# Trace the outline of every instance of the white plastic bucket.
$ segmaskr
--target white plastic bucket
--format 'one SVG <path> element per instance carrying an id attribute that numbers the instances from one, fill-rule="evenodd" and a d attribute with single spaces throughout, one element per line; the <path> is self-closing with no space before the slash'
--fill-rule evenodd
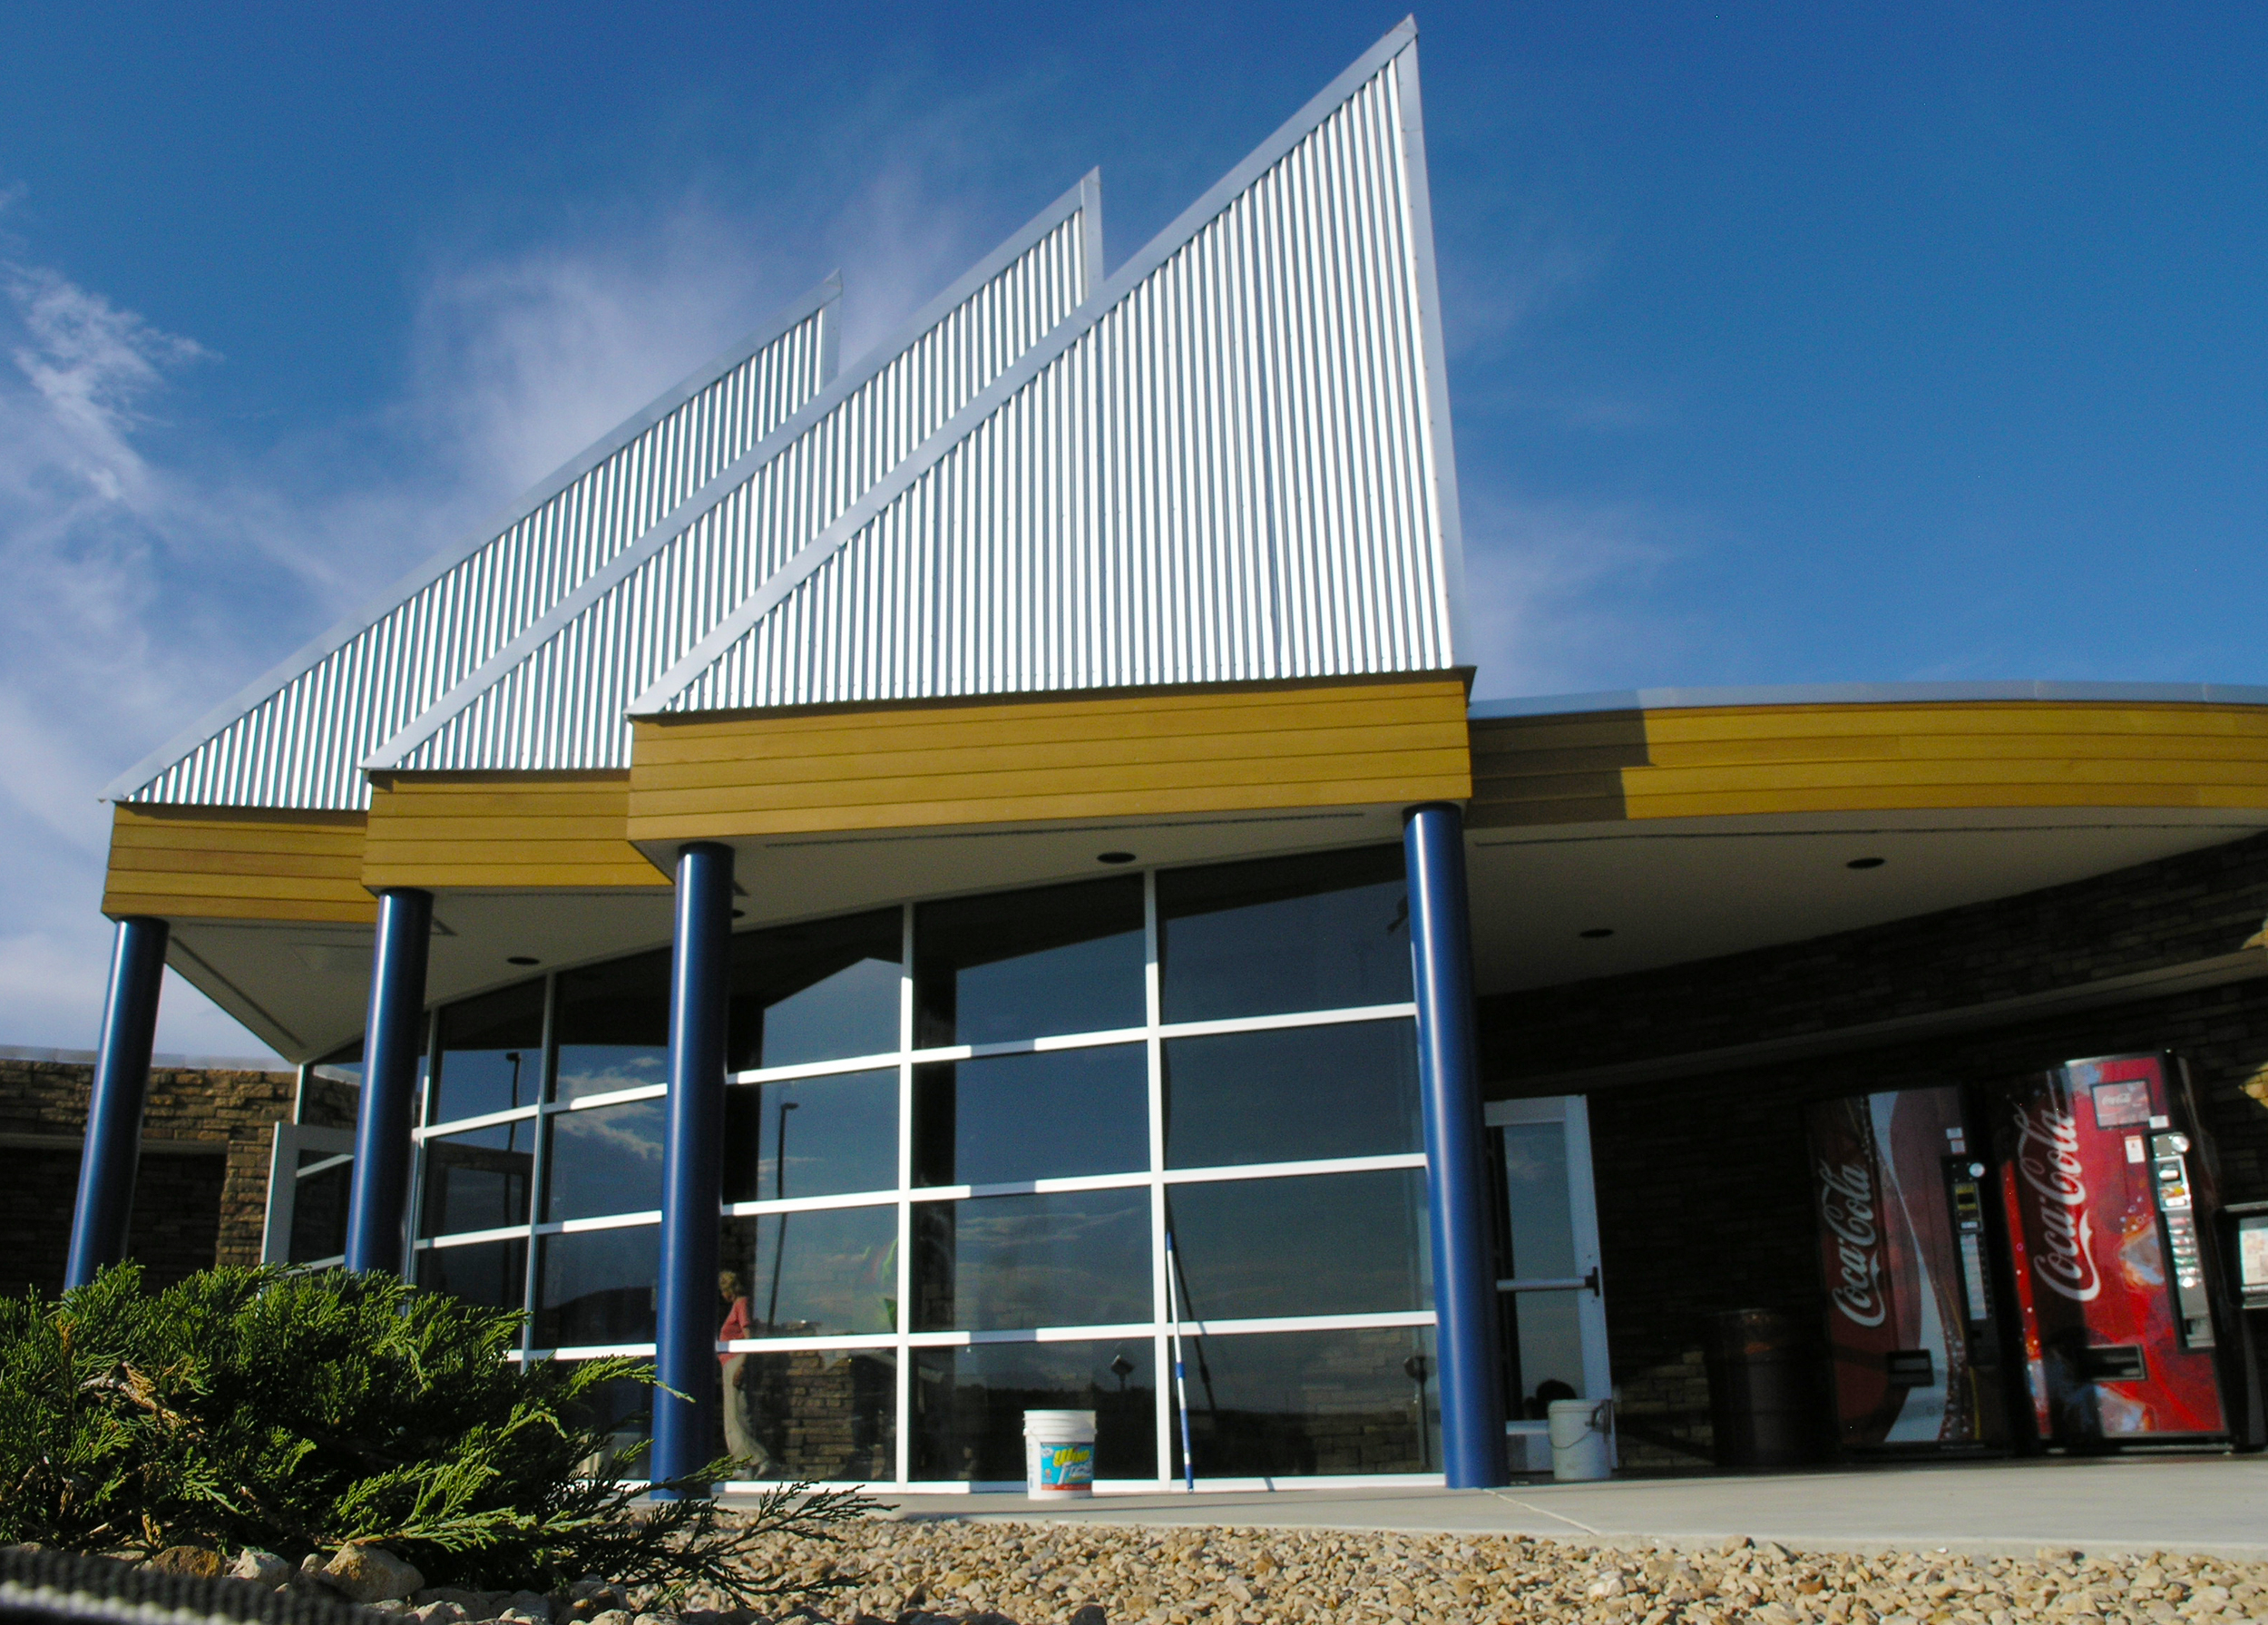
<path id="1" fill-rule="evenodd" d="M 1096 1414 L 1090 1410 L 1028 1410 L 1024 1414 L 1028 1495 L 1037 1500 L 1092 1494 Z"/>
<path id="2" fill-rule="evenodd" d="M 1608 1479 L 1611 1464 L 1612 1400 L 1552 1400 L 1548 1408 L 1553 1479 L 1563 1482 L 1583 1482 Z"/>

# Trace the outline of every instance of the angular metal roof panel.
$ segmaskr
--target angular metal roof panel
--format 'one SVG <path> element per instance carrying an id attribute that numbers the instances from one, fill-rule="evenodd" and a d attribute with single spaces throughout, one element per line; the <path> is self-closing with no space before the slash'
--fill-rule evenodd
<path id="1" fill-rule="evenodd" d="M 1100 279 L 1101 236 L 1100 177 L 1090 172 L 846 374 L 654 524 L 370 754 L 371 770 L 551 769 L 628 767 L 630 701 L 1082 304 Z"/>
<path id="2" fill-rule="evenodd" d="M 527 494 L 502 520 L 425 565 L 363 613 L 350 617 L 114 782 L 104 794 L 115 800 L 329 809 L 362 808 L 369 801 L 362 759 L 739 455 L 768 436 L 823 387 L 835 371 L 836 278 L 831 277 L 731 349 L 665 394 Z"/>
<path id="3" fill-rule="evenodd" d="M 1385 37 L 1042 341 L 780 568 L 634 701 L 638 714 L 1446 669 L 1457 664 L 1461 553 L 1412 23 Z"/>

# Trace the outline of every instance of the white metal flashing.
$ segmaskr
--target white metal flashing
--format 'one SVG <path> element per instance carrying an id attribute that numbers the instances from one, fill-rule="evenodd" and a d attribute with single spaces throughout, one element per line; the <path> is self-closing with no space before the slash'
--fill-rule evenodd
<path id="1" fill-rule="evenodd" d="M 1447 415 L 1430 245 L 1430 211 L 1410 194 L 1423 185 L 1422 144 L 1415 130 L 1416 103 L 1403 99 L 1416 87 L 1415 23 L 1407 19 L 1374 45 L 1103 285 L 1081 310 L 1024 356 L 833 524 L 787 563 L 631 703 L 632 715 L 851 699 L 910 698 L 973 691 L 964 681 L 911 685 L 919 692 L 850 691 L 845 688 L 789 693 L 766 690 L 746 672 L 719 679 L 718 666 L 824 567 L 839 560 L 851 542 L 866 534 L 946 458 L 963 450 L 1006 406 L 1109 319 L 1269 174 L 1383 78 L 1392 81 L 1397 177 L 1364 171 L 1351 159 L 1339 171 L 1343 191 L 1397 186 L 1406 264 L 1383 268 L 1365 265 L 1345 271 L 1351 278 L 1411 278 L 1410 302 L 1419 341 L 1415 357 L 1396 354 L 1392 341 L 1366 332 L 1362 338 L 1374 341 L 1357 360 L 1385 371 L 1407 367 L 1430 376 L 1422 380 L 1398 379 L 1399 385 L 1415 385 L 1425 425 L 1418 438 L 1425 444 L 1423 478 L 1428 486 L 1423 524 L 1433 557 L 1420 562 L 1416 575 L 1432 577 L 1416 584 L 1398 578 L 1390 588 L 1423 602 L 1373 602 L 1368 595 L 1382 584 L 1374 581 L 1325 582 L 1318 590 L 1325 602 L 1307 606 L 1325 622 L 1318 640 L 1328 644 L 1333 634 L 1342 634 L 1324 657 L 1305 663 L 1329 667 L 1335 661 L 1362 671 L 1448 669 L 1455 664 L 1455 591 L 1459 575 L 1453 457 L 1445 436 Z M 914 601 L 934 584 L 923 577 L 942 568 L 934 553 L 919 556 L 910 544 L 875 567 L 877 573 L 841 591 L 843 620 L 861 617 L 842 637 L 863 646 L 843 651 L 837 659 L 875 658 L 875 647 L 896 639 L 899 647 L 921 638 L 924 629 L 909 622 L 918 611 Z M 1132 603 L 1110 607 L 1120 614 L 1154 622 L 1164 617 L 1224 621 L 1266 607 L 1250 602 L 1263 592 L 1283 591 L 1281 580 L 1227 583 L 1232 602 Z M 1292 220 L 1287 255 L 1315 259 L 1349 253 L 1347 243 L 1329 240 L 1331 206 L 1349 200 L 1305 196 L 1287 201 L 1283 210 Z M 1284 324 L 1301 290 L 1255 284 L 1266 269 L 1243 262 L 1229 271 L 1233 293 L 1245 308 L 1230 313 L 1233 324 Z M 976 692 L 1095 685 L 1084 674 L 1071 675 L 1063 669 L 1079 661 L 1061 649 L 1020 648 L 1013 652 L 1023 667 L 1012 680 Z M 1113 682 L 1215 680 L 1235 677 L 1323 674 L 1307 671 L 1202 670 L 1156 671 L 1158 661 L 1136 661 L 1137 670 L 1113 671 Z M 1377 510 L 1398 494 L 1335 487 L 1320 496 L 1311 488 L 1295 496 L 1339 507 L 1332 517 L 1351 525 L 1377 518 Z M 970 479 L 1004 481 L 1006 469 L 1048 455 L 1049 446 L 1022 442 L 980 449 L 986 465 Z M 1015 513 L 1005 516 L 987 511 L 995 526 L 1026 525 L 1035 533 L 1031 550 L 1044 553 L 1050 538 L 1045 530 L 1061 514 Z M 1090 491 L 1119 478 L 1170 481 L 1180 469 L 1082 469 Z M 1056 408 L 1062 414 L 1106 416 L 1110 404 L 1092 379 L 1081 379 L 1087 392 Z M 1150 646 L 1142 652 L 1152 655 L 1165 632 L 1154 624 L 1112 626 L 1108 636 Z M 1147 357 L 1154 373 L 1194 373 L 1200 366 L 1166 343 L 1166 353 Z M 1251 492 L 1241 490 L 1227 498 L 1242 520 L 1274 525 L 1273 510 L 1255 516 Z M 1289 392 L 1314 380 L 1264 377 L 1247 381 L 1255 393 Z M 1283 455 L 1348 462 L 1345 446 L 1299 446 Z M 1384 658 L 1346 653 L 1346 645 L 1363 643 L 1367 633 L 1372 643 L 1395 644 Z M 1009 632 L 985 628 L 1002 641 L 1020 635 L 1028 642 L 1041 641 L 1051 629 L 1018 628 Z M 1209 563 L 1180 561 L 1191 577 L 1207 578 L 1224 573 Z M 1350 638 L 1345 622 L 1368 618 L 1395 622 L 1381 638 L 1374 624 L 1356 628 Z M 1303 467 L 1311 485 L 1327 485 L 1349 471 L 1335 465 L 1320 477 Z M 1170 466 L 1188 446 L 1142 447 Z M 1178 494 L 1198 507 L 1223 496 L 1219 492 L 1187 491 Z M 1089 494 L 1091 502 L 1105 506 L 1123 499 L 1115 489 L 1108 495 Z M 1255 349 L 1264 343 L 1239 325 L 1237 335 Z M 1167 380 L 1167 390 L 1178 384 L 1196 389 L 1196 380 L 1184 377 Z M 1178 311 L 1158 316 L 1154 327 L 1168 328 Z M 971 615 L 983 612 L 976 602 L 959 606 Z M 1226 429 L 1210 425 L 1217 433 L 1233 433 L 1246 426 L 1239 423 Z M 1283 566 L 1272 558 L 1258 567 L 1271 572 Z M 949 504 L 956 493 L 933 499 L 933 506 Z M 789 640 L 810 630 L 805 626 L 782 635 Z M 1262 462 L 1276 453 L 1271 445 L 1258 455 Z M 885 590 L 895 596 L 890 603 L 876 602 Z M 1366 310 L 1348 316 L 1352 321 L 1375 315 Z M 1238 445 L 1247 463 L 1255 461 L 1249 448 Z M 1359 478 L 1346 478 L 1339 487 L 1359 485 Z M 1266 510 L 1271 492 L 1256 504 Z M 1266 659 L 1241 663 L 1266 666 Z M 1294 360 L 1312 362 L 1304 353 Z"/>

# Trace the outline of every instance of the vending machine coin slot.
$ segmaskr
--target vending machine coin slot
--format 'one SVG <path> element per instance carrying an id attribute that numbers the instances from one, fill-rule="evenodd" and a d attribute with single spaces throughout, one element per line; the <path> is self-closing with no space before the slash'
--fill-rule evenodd
<path id="1" fill-rule="evenodd" d="M 1927 1388 L 1934 1385 L 1936 1379 L 1934 1362 L 1930 1349 L 1892 1350 L 1884 1357 L 1888 1381 L 1896 1385 Z"/>
<path id="2" fill-rule="evenodd" d="M 2215 1338 L 2185 1155 L 2191 1150 L 2188 1136 L 2176 1132 L 2159 1132 L 2151 1137 L 2152 1163 L 2158 1208 L 2165 1228 L 2184 1347 L 2197 1349 L 2214 1347 Z"/>
<path id="3" fill-rule="evenodd" d="M 2136 1383 L 2148 1381 L 2148 1369 L 2145 1351 L 2141 1346 L 2088 1346 L 2079 1351 L 2076 1362 L 2076 1374 L 2082 1381 Z"/>
<path id="4" fill-rule="evenodd" d="M 1987 1249 L 1984 1187 L 1988 1165 L 1963 1156 L 1951 1156 L 1944 1161 L 1958 1258 L 1958 1270 L 1964 1317 L 1969 1324 L 1974 1362 L 1986 1367 L 1998 1365 L 1999 1345 L 1992 1307 L 1989 1256 Z"/>

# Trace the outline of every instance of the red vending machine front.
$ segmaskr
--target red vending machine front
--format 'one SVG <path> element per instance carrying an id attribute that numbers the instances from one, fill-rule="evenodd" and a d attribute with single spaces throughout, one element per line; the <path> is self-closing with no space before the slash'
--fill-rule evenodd
<path id="1" fill-rule="evenodd" d="M 1840 1444 L 1845 1450 L 1923 1452 L 1996 1446 L 2009 1440 L 1984 1213 L 1988 1170 L 1970 1135 L 1960 1090 L 1947 1087 L 1887 1091 L 1815 1103 L 1807 1113 Z"/>
<path id="2" fill-rule="evenodd" d="M 2001 1190 L 2011 1243 L 2014 1287 L 2034 1420 L 2042 1441 L 2074 1445 L 2223 1435 L 2228 1427 L 2216 1371 L 2216 1333 L 2195 1183 L 2200 1167 L 2165 1055 L 2137 1054 L 2073 1062 L 2011 1087 L 1996 1130 Z"/>

